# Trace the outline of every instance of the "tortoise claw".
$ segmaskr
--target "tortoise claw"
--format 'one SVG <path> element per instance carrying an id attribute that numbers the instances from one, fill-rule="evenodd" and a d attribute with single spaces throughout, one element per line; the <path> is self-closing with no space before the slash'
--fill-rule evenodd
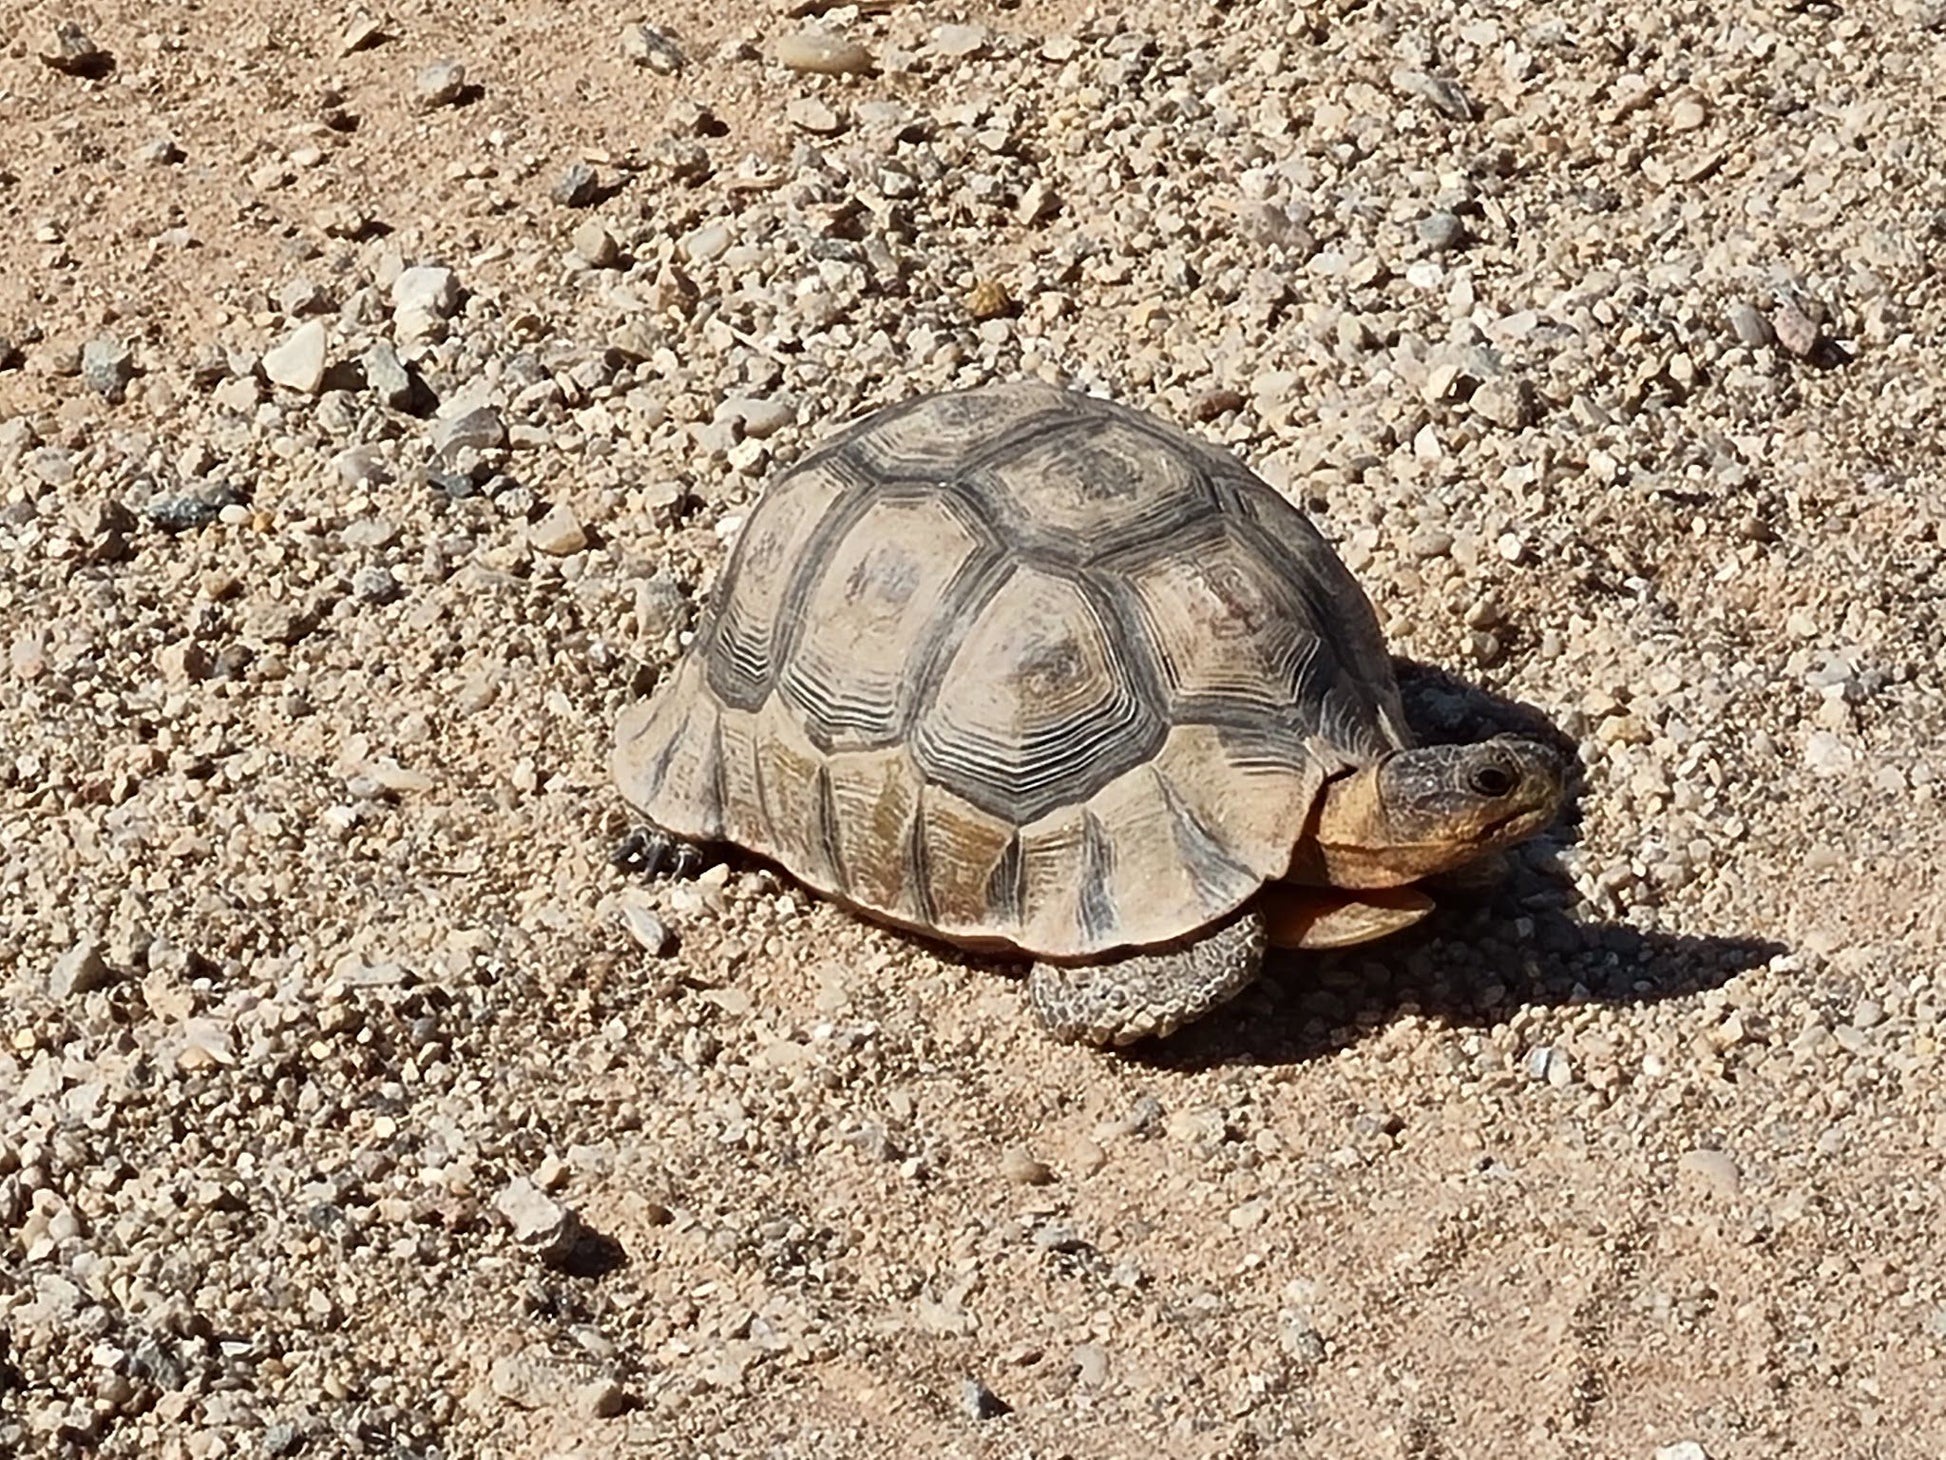
<path id="1" fill-rule="evenodd" d="M 704 868 L 704 855 L 695 845 L 651 824 L 645 823 L 633 827 L 618 845 L 611 856 L 611 864 L 626 871 L 639 873 L 648 878 L 666 876 L 673 880 L 690 880 Z"/>

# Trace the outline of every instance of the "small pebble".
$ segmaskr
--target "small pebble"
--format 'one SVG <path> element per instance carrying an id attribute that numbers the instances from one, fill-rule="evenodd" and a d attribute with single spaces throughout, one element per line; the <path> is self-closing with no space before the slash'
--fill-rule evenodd
<path id="1" fill-rule="evenodd" d="M 1193 419 L 1205 423 L 1217 420 L 1222 416 L 1242 409 L 1247 403 L 1247 398 L 1242 392 L 1228 388 L 1219 388 L 1202 393 L 1192 404 L 1191 413 Z"/>
<path id="2" fill-rule="evenodd" d="M 569 164 L 550 190 L 550 198 L 555 204 L 572 208 L 584 208 L 598 201 L 601 193 L 599 174 L 595 168 L 583 162 Z"/>
<path id="3" fill-rule="evenodd" d="M 1775 342 L 1775 336 L 1768 321 L 1760 311 L 1748 303 L 1738 303 L 1729 310 L 1729 322 L 1739 343 L 1750 349 L 1767 347 Z"/>
<path id="4" fill-rule="evenodd" d="M 381 22 L 369 14 L 359 14 L 350 21 L 340 36 L 339 49 L 341 55 L 350 55 L 377 46 L 387 38 Z"/>
<path id="5" fill-rule="evenodd" d="M 1741 1191 L 1741 1174 L 1734 1158 L 1724 1151 L 1711 1149 L 1697 1149 L 1685 1153 L 1677 1160 L 1680 1171 L 1700 1179 L 1715 1194 L 1725 1197 L 1736 1197 Z"/>
<path id="6" fill-rule="evenodd" d="M 572 237 L 572 246 L 576 256 L 591 268 L 606 269 L 615 267 L 621 255 L 620 247 L 613 235 L 598 221 L 589 219 L 576 228 Z"/>
<path id="7" fill-rule="evenodd" d="M 1451 554 L 1455 539 L 1451 532 L 1442 528 L 1428 528 L 1415 533 L 1407 540 L 1406 549 L 1412 556 L 1423 559 L 1443 558 Z"/>
<path id="8" fill-rule="evenodd" d="M 623 27 L 620 40 L 624 55 L 633 63 L 663 75 L 675 75 L 687 63 L 683 53 L 670 33 L 646 23 L 633 23 Z"/>
<path id="9" fill-rule="evenodd" d="M 1788 353 L 1799 358 L 1808 358 L 1817 348 L 1822 335 L 1819 324 L 1808 312 L 1793 300 L 1786 298 L 1778 302 L 1770 317 L 1770 324 L 1779 345 Z"/>
<path id="10" fill-rule="evenodd" d="M 67 20 L 59 23 L 43 36 L 37 48 L 38 58 L 48 67 L 64 74 L 89 79 L 100 79 L 114 70 L 115 63 L 112 55 L 100 47 L 75 21 Z"/>
<path id="11" fill-rule="evenodd" d="M 718 419 L 733 419 L 738 422 L 745 437 L 758 440 L 766 440 L 795 421 L 795 410 L 789 401 L 773 398 L 734 397 L 725 401 L 717 413 Z"/>
<path id="12" fill-rule="evenodd" d="M 627 931 L 640 947 L 652 957 L 662 957 L 673 949 L 674 940 L 667 926 L 639 889 L 630 888 L 619 899 L 620 917 Z"/>
<path id="13" fill-rule="evenodd" d="M 556 1201 L 523 1176 L 514 1179 L 494 1198 L 493 1207 L 507 1225 L 515 1241 L 534 1253 L 549 1265 L 556 1265 L 570 1255 L 585 1230 L 573 1210 Z"/>
<path id="14" fill-rule="evenodd" d="M 105 400 L 112 404 L 121 402 L 125 397 L 127 388 L 135 373 L 132 351 L 124 341 L 110 337 L 101 337 L 87 342 L 82 349 L 81 372 L 84 381 Z"/>
<path id="15" fill-rule="evenodd" d="M 47 987 L 50 997 L 59 1000 L 86 994 L 107 986 L 113 980 L 113 974 L 97 947 L 91 942 L 83 941 L 73 945 L 56 961 L 48 979 Z"/>
<path id="16" fill-rule="evenodd" d="M 467 76 L 464 64 L 454 59 L 442 59 L 421 69 L 414 78 L 412 89 L 412 102 L 423 111 L 456 104 L 467 93 Z"/>
<path id="17" fill-rule="evenodd" d="M 982 55 L 989 46 L 991 35 L 985 26 L 974 24 L 949 24 L 937 27 L 932 34 L 930 48 L 936 55 L 955 60 L 969 59 Z"/>
<path id="18" fill-rule="evenodd" d="M 1390 80 L 1395 89 L 1406 95 L 1426 101 L 1443 116 L 1454 121 L 1471 121 L 1477 114 L 1477 108 L 1462 87 L 1453 80 L 1406 68 L 1391 72 Z"/>
<path id="19" fill-rule="evenodd" d="M 383 605 L 396 601 L 401 595 L 403 589 L 390 570 L 383 566 L 366 566 L 355 570 L 352 576 L 353 595 L 363 602 L 375 605 Z"/>
<path id="20" fill-rule="evenodd" d="M 637 581 L 635 588 L 635 615 L 638 632 L 647 640 L 659 640 L 679 630 L 687 621 L 690 608 L 689 600 L 678 585 L 667 578 L 658 576 Z"/>
<path id="21" fill-rule="evenodd" d="M 1445 252 L 1463 247 L 1469 239 L 1465 224 L 1457 215 L 1446 211 L 1436 211 L 1420 221 L 1417 231 L 1422 242 L 1436 252 Z"/>
<path id="22" fill-rule="evenodd" d="M 576 514 L 566 503 L 557 503 L 528 528 L 528 540 L 537 551 L 551 556 L 562 557 L 578 552 L 587 546 L 587 536 Z"/>
<path id="23" fill-rule="evenodd" d="M 1005 285 L 991 278 L 983 278 L 975 282 L 965 297 L 965 306 L 968 314 L 977 321 L 999 319 L 1011 313 L 1014 307 L 1014 301 Z"/>
<path id="24" fill-rule="evenodd" d="M 794 127 L 811 134 L 821 136 L 833 136 L 843 131 L 846 123 L 834 109 L 816 97 L 798 97 L 790 100 L 785 106 L 785 117 Z"/>
<path id="25" fill-rule="evenodd" d="M 341 451 L 332 459 L 331 468 L 334 475 L 348 486 L 363 487 L 383 484 L 391 480 L 393 475 L 386 460 L 384 448 L 377 443 L 361 443 Z"/>
<path id="26" fill-rule="evenodd" d="M 431 444 L 436 455 L 450 461 L 462 450 L 485 451 L 498 449 L 506 444 L 507 436 L 505 425 L 499 413 L 493 407 L 481 406 L 436 422 L 431 433 Z"/>
<path id="27" fill-rule="evenodd" d="M 1534 392 L 1524 381 L 1502 375 L 1483 382 L 1466 402 L 1469 412 L 1488 421 L 1504 430 L 1518 430 L 1532 423 L 1534 416 Z"/>
<path id="28" fill-rule="evenodd" d="M 413 396 L 413 386 L 411 378 L 392 345 L 385 340 L 375 340 L 360 357 L 360 364 L 367 386 L 383 405 L 395 409 L 405 409 Z"/>
<path id="29" fill-rule="evenodd" d="M 180 686 L 203 682 L 208 678 L 213 666 L 208 652 L 195 641 L 184 639 L 165 646 L 158 651 L 156 658 L 157 669 L 165 683 Z"/>
<path id="30" fill-rule="evenodd" d="M 1672 131 L 1678 133 L 1694 131 L 1704 126 L 1709 118 L 1708 106 L 1700 96 L 1693 92 L 1685 92 L 1678 97 L 1670 107 L 1669 122 Z"/>
<path id="31" fill-rule="evenodd" d="M 152 500 L 143 510 L 144 517 L 163 532 L 176 533 L 197 530 L 217 521 L 232 498 L 226 489 L 206 494 L 168 494 Z"/>
<path id="32" fill-rule="evenodd" d="M 875 67 L 871 52 L 860 43 L 821 31 L 807 30 L 780 36 L 773 45 L 773 57 L 787 69 L 803 73 L 830 75 L 855 75 L 868 73 Z"/>
<path id="33" fill-rule="evenodd" d="M 1035 1157 L 1023 1147 L 1013 1146 L 1005 1149 L 1001 1155 L 1001 1172 L 1007 1180 L 1017 1185 L 1039 1186 L 1049 1184 L 1053 1179 L 1053 1173 L 1048 1164 Z"/>
<path id="34" fill-rule="evenodd" d="M 681 242 L 680 247 L 684 257 L 694 262 L 711 262 L 721 257 L 733 244 L 733 236 L 727 228 L 717 223 L 700 228 L 687 235 Z"/>
<path id="35" fill-rule="evenodd" d="M 323 312 L 332 308 L 331 296 L 314 280 L 300 277 L 286 284 L 278 293 L 278 305 L 287 313 L 295 316 Z"/>
<path id="36" fill-rule="evenodd" d="M 624 1413 L 629 1406 L 628 1394 L 614 1379 L 603 1378 L 576 1386 L 570 1397 L 570 1410 L 579 1416 L 592 1419 L 608 1419 Z"/>
<path id="37" fill-rule="evenodd" d="M 1045 180 L 1037 177 L 1022 191 L 1015 212 L 1016 219 L 1023 225 L 1032 226 L 1053 217 L 1059 210 L 1061 205 L 1059 196 Z"/>
<path id="38" fill-rule="evenodd" d="M 976 1421 L 985 1421 L 1001 1417 L 1011 1412 L 1011 1407 L 1002 1400 L 982 1381 L 975 1377 L 966 1377 L 961 1382 L 961 1406 L 967 1417 Z"/>

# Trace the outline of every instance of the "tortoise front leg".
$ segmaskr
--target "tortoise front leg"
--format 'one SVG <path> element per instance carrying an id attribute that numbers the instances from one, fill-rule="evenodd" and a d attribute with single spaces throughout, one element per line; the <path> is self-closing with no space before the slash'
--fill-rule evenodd
<path id="1" fill-rule="evenodd" d="M 1165 951 L 1142 951 L 1105 962 L 1069 966 L 1036 961 L 1028 976 L 1027 997 L 1038 1019 L 1056 1039 L 1118 1047 L 1144 1038 L 1165 1036 L 1234 997 L 1259 976 L 1267 941 L 1265 919 L 1255 905 L 1193 942 Z"/>

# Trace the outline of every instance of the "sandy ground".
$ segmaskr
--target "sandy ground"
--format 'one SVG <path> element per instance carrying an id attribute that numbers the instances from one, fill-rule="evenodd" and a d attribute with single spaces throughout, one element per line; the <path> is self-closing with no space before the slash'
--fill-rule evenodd
<path id="1" fill-rule="evenodd" d="M 1705 7 L 1165 6 L 1117 18 L 1059 7 L 669 5 L 643 18 L 583 1 L 305 12 L 234 0 L 147 5 L 12 6 L 0 24 L 0 901 L 0 1451 L 25 1456 L 1076 1455 L 1916 1457 L 1946 1454 L 1946 1075 L 1941 1068 L 1946 364 L 1946 25 L 1929 5 Z M 1576 804 L 1496 896 L 1385 944 L 1278 964 L 1240 1003 L 1156 1048 L 1112 1056 L 1052 1044 L 1024 1010 L 1017 969 L 865 926 L 744 860 L 682 885 L 634 883 L 607 863 L 628 819 L 605 771 L 614 716 L 666 671 L 763 476 L 855 411 L 929 389 L 1030 374 L 1108 393 L 1228 443 L 1320 521 L 1379 605 L 1425 734 L 1548 724 L 1581 750 Z"/>

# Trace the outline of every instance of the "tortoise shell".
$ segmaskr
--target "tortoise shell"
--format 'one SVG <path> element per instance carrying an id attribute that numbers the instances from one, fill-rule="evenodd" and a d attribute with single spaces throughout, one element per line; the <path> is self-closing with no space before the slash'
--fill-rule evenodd
<path id="1" fill-rule="evenodd" d="M 1396 687 L 1373 607 L 1311 522 L 1233 457 L 1133 409 L 1040 384 L 1011 384 L 921 398 L 868 416 L 772 482 L 749 517 L 693 643 L 653 697 L 623 714 L 613 768 L 624 796 L 661 829 L 694 841 L 734 843 L 777 862 L 805 884 L 880 918 L 961 943 L 1071 959 L 1176 940 L 1222 918 L 1289 869 L 1326 779 L 1406 743 Z"/>

